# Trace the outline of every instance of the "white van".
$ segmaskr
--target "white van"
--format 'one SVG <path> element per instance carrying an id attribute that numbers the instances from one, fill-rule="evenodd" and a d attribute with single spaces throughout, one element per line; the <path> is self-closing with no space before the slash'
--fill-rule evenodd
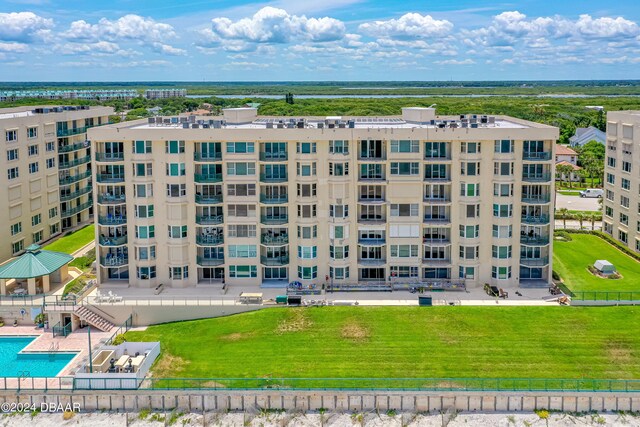
<path id="1" fill-rule="evenodd" d="M 580 191 L 580 197 L 587 198 L 602 198 L 603 196 L 603 190 L 601 189 L 587 189 L 583 191 Z"/>

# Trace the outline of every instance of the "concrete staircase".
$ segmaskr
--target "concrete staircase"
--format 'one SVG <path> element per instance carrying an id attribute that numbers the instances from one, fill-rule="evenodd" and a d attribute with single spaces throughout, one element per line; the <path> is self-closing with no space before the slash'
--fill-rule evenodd
<path id="1" fill-rule="evenodd" d="M 111 331 L 115 326 L 115 325 L 107 320 L 103 317 L 97 314 L 86 307 L 81 305 L 77 305 L 74 312 L 79 318 L 85 321 L 91 325 L 105 332 Z"/>

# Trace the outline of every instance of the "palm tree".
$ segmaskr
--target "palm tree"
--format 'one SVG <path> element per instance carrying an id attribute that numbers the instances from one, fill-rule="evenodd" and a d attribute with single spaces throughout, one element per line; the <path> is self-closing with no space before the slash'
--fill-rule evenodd
<path id="1" fill-rule="evenodd" d="M 566 229 L 566 220 L 570 217 L 569 210 L 566 208 L 562 208 L 557 211 L 559 218 L 563 220 L 563 228 Z"/>
<path id="2" fill-rule="evenodd" d="M 597 213 L 595 212 L 591 212 L 586 215 L 586 216 L 589 221 L 590 219 L 591 225 L 591 230 L 594 231 L 595 229 L 595 224 L 596 220 L 601 216 Z"/>
<path id="3" fill-rule="evenodd" d="M 579 229 L 582 230 L 583 226 L 583 222 L 585 218 L 585 213 L 581 212 L 576 212 L 574 216 L 574 219 L 577 219 L 579 222 Z"/>
<path id="4" fill-rule="evenodd" d="M 557 166 L 556 167 L 556 174 L 561 181 L 563 181 L 566 179 L 569 183 L 569 188 L 572 188 L 572 183 L 571 176 L 573 172 L 573 168 L 569 165 L 562 164 Z"/>

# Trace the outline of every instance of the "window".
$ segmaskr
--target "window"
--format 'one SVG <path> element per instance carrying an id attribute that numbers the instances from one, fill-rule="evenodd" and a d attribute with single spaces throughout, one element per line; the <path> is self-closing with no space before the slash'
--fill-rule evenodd
<path id="1" fill-rule="evenodd" d="M 136 238 L 143 239 L 147 239 L 154 238 L 155 236 L 155 226 L 151 225 L 152 226 L 136 226 L 135 228 L 135 232 Z"/>
<path id="2" fill-rule="evenodd" d="M 19 177 L 19 172 L 18 167 L 13 167 L 15 168 L 9 168 L 7 171 L 9 181 L 15 179 Z"/>
<path id="3" fill-rule="evenodd" d="M 632 168 L 631 166 L 631 162 L 626 161 L 622 161 L 622 171 L 625 172 L 630 173 Z"/>
<path id="4" fill-rule="evenodd" d="M 495 149 L 495 153 L 513 153 L 514 151 L 514 142 L 511 140 L 496 140 L 494 145 Z"/>
<path id="5" fill-rule="evenodd" d="M 514 171 L 514 163 L 512 162 L 494 162 L 494 175 L 499 176 L 509 176 L 513 175 Z"/>
<path id="6" fill-rule="evenodd" d="M 187 236 L 187 228 L 186 224 L 181 226 L 168 226 L 168 237 L 173 239 L 177 239 L 186 238 Z"/>
<path id="7" fill-rule="evenodd" d="M 136 205 L 134 206 L 135 214 L 136 218 L 150 218 L 154 216 L 154 205 L 147 205 L 149 206 L 141 205 Z"/>
<path id="8" fill-rule="evenodd" d="M 153 245 L 152 246 L 148 246 L 136 247 L 136 259 L 139 260 L 154 260 L 156 257 L 156 247 L 157 246 Z"/>
<path id="9" fill-rule="evenodd" d="M 256 225 L 228 225 L 228 236 L 231 237 L 245 238 L 248 237 L 256 237 Z"/>
<path id="10" fill-rule="evenodd" d="M 317 238 L 317 226 L 315 225 L 313 226 L 298 226 L 297 229 L 298 234 L 298 238 L 303 239 L 313 239 Z"/>
<path id="11" fill-rule="evenodd" d="M 43 240 L 43 231 L 41 230 L 34 233 L 33 232 L 32 238 L 34 243 L 37 243 Z"/>
<path id="12" fill-rule="evenodd" d="M 475 279 L 475 267 L 471 267 L 461 266 L 459 268 L 459 277 L 462 279 L 471 279 L 471 280 Z"/>
<path id="13" fill-rule="evenodd" d="M 185 176 L 186 172 L 185 163 L 167 163 L 166 168 L 166 175 L 169 176 Z"/>
<path id="14" fill-rule="evenodd" d="M 391 216 L 398 217 L 417 217 L 419 214 L 419 204 L 391 204 L 390 208 Z"/>
<path id="15" fill-rule="evenodd" d="M 605 216 L 612 218 L 613 216 L 613 208 L 609 206 L 605 206 Z"/>
<path id="16" fill-rule="evenodd" d="M 610 173 L 607 173 L 606 175 L 606 179 L 607 183 L 611 184 L 615 184 L 615 175 Z"/>
<path id="17" fill-rule="evenodd" d="M 628 243 L 628 237 L 627 233 L 621 230 L 618 230 L 618 239 L 622 242 L 626 244 Z"/>
<path id="18" fill-rule="evenodd" d="M 255 175 L 255 163 L 251 162 L 231 162 L 227 164 L 227 174 L 233 176 L 242 176 Z"/>
<path id="19" fill-rule="evenodd" d="M 629 198 L 625 196 L 621 196 L 620 199 L 620 205 L 625 208 L 629 208 L 630 205 Z"/>
<path id="20" fill-rule="evenodd" d="M 37 214 L 33 216 L 32 217 L 32 226 L 36 226 L 40 224 L 41 222 L 41 214 Z"/>
<path id="21" fill-rule="evenodd" d="M 511 267 L 500 267 L 492 266 L 492 278 L 499 279 L 507 279 L 511 278 Z"/>
<path id="22" fill-rule="evenodd" d="M 227 186 L 228 196 L 256 196 L 256 184 L 230 184 Z"/>
<path id="23" fill-rule="evenodd" d="M 49 209 L 49 219 L 56 217 L 58 214 L 58 207 L 54 207 Z"/>
<path id="24" fill-rule="evenodd" d="M 316 266 L 310 267 L 306 267 L 298 266 L 298 278 L 301 279 L 313 279 L 317 278 L 317 268 Z"/>
<path id="25" fill-rule="evenodd" d="M 478 258 L 479 256 L 479 247 L 477 246 L 460 246 L 459 249 L 459 257 L 462 259 L 473 260 Z"/>
<path id="26" fill-rule="evenodd" d="M 465 183 L 461 183 L 461 190 L 460 195 L 464 197 L 476 197 L 480 195 L 479 193 L 480 185 L 481 184 Z"/>
<path id="27" fill-rule="evenodd" d="M 329 269 L 331 278 L 338 280 L 348 279 L 349 277 L 349 267 L 330 267 Z"/>
<path id="28" fill-rule="evenodd" d="M 37 131 L 37 127 L 30 127 L 27 129 L 27 133 L 28 139 L 32 139 L 36 138 L 38 133 Z"/>
<path id="29" fill-rule="evenodd" d="M 607 189 L 606 191 L 605 189 L 605 195 L 606 199 L 610 201 L 614 201 L 615 193 L 612 191 Z"/>
<path id="30" fill-rule="evenodd" d="M 288 277 L 288 267 L 263 267 L 263 278 L 266 280 L 286 280 Z"/>
<path id="31" fill-rule="evenodd" d="M 13 149 L 7 150 L 7 160 L 9 161 L 18 160 L 19 156 L 19 151 L 16 147 L 16 149 Z"/>
<path id="32" fill-rule="evenodd" d="M 228 248 L 229 258 L 253 258 L 257 257 L 257 245 L 229 245 Z"/>
<path id="33" fill-rule="evenodd" d="M 492 245 L 492 256 L 493 258 L 502 259 L 508 259 L 512 257 L 512 247 L 511 245 L 507 246 L 500 246 Z"/>
<path id="34" fill-rule="evenodd" d="M 184 266 L 180 267 L 169 267 L 169 277 L 174 280 L 180 280 L 187 279 L 188 277 L 188 266 Z"/>
<path id="35" fill-rule="evenodd" d="M 425 142 L 425 153 L 424 157 L 428 159 L 441 158 L 448 158 L 448 149 L 449 143 L 445 142 Z"/>
<path id="36" fill-rule="evenodd" d="M 443 164 L 426 164 L 425 166 L 424 179 L 432 179 L 436 180 L 440 179 L 445 180 L 449 179 L 447 165 Z"/>
<path id="37" fill-rule="evenodd" d="M 165 152 L 168 154 L 181 154 L 185 152 L 185 141 L 166 141 L 165 146 Z"/>
<path id="38" fill-rule="evenodd" d="M 133 168 L 134 166 L 134 176 L 141 177 L 148 176 L 152 176 L 152 173 L 153 167 L 152 163 L 134 163 Z"/>
<path id="39" fill-rule="evenodd" d="M 316 153 L 316 143 L 314 142 L 298 142 L 296 146 L 297 152 L 297 153 L 302 154 L 307 154 Z"/>
<path id="40" fill-rule="evenodd" d="M 28 169 L 30 174 L 33 174 L 38 172 L 39 170 L 39 163 L 37 162 L 33 162 L 28 165 Z"/>
<path id="41" fill-rule="evenodd" d="M 330 245 L 330 256 L 331 258 L 336 260 L 347 259 L 349 256 L 349 246 L 336 246 Z"/>
<path id="42" fill-rule="evenodd" d="M 12 252 L 14 255 L 20 252 L 24 249 L 24 239 L 21 239 L 20 241 L 12 243 Z"/>
<path id="43" fill-rule="evenodd" d="M 511 204 L 493 204 L 493 216 L 495 217 L 508 218 L 512 217 L 513 209 L 513 205 Z"/>
<path id="44" fill-rule="evenodd" d="M 28 156 L 34 156 L 38 155 L 38 145 L 29 145 L 28 148 Z"/>
<path id="45" fill-rule="evenodd" d="M 335 218 L 347 218 L 349 215 L 349 206 L 347 205 L 330 205 L 330 217 Z"/>
<path id="46" fill-rule="evenodd" d="M 50 225 L 50 235 L 52 236 L 59 233 L 60 231 L 60 225 L 59 223 L 55 223 L 57 224 Z"/>
<path id="47" fill-rule="evenodd" d="M 391 169 L 391 175 L 415 176 L 419 175 L 419 163 L 415 162 L 391 162 L 390 171 Z"/>
<path id="48" fill-rule="evenodd" d="M 620 213 L 619 216 L 620 223 L 624 225 L 628 225 L 628 215 L 624 214 L 625 213 Z"/>
<path id="49" fill-rule="evenodd" d="M 301 259 L 315 259 L 317 256 L 317 246 L 300 246 L 300 244 L 297 248 L 298 254 L 298 258 Z"/>
<path id="50" fill-rule="evenodd" d="M 342 163 L 338 163 L 330 162 L 329 165 L 329 172 L 330 176 L 348 176 L 349 174 L 349 164 L 348 162 Z"/>
<path id="51" fill-rule="evenodd" d="M 297 162 L 297 175 L 300 176 L 315 176 L 316 174 L 316 164 L 315 162 L 309 163 L 303 163 Z"/>
<path id="52" fill-rule="evenodd" d="M 460 233 L 460 237 L 467 238 L 475 238 L 479 237 L 479 225 L 460 225 L 459 228 Z"/>
<path id="53" fill-rule="evenodd" d="M 511 238 L 512 236 L 512 225 L 504 225 L 506 226 L 499 225 L 495 225 L 495 224 L 491 227 L 493 227 L 493 237 L 498 238 Z"/>
<path id="54" fill-rule="evenodd" d="M 616 166 L 616 158 L 611 157 L 607 157 L 607 165 L 612 168 L 615 168 Z"/>
<path id="55" fill-rule="evenodd" d="M 46 152 L 51 152 L 55 151 L 55 143 L 53 142 L 46 142 L 45 148 L 46 146 Z"/>
<path id="56" fill-rule="evenodd" d="M 391 277 L 408 278 L 418 278 L 418 266 L 391 266 L 390 271 Z"/>
<path id="57" fill-rule="evenodd" d="M 333 140 L 329 141 L 329 153 L 332 154 L 342 154 L 347 155 L 349 152 L 349 146 L 348 141 L 342 140 Z"/>
<path id="58" fill-rule="evenodd" d="M 479 142 L 462 142 L 461 147 L 461 152 L 467 154 L 473 154 L 480 153 L 481 151 L 481 143 Z"/>
<path id="59" fill-rule="evenodd" d="M 317 188 L 316 184 L 297 184 L 297 195 L 300 197 L 316 197 L 317 193 Z"/>
<path id="60" fill-rule="evenodd" d="M 17 130 L 10 130 L 5 132 L 5 138 L 6 142 L 12 142 L 17 141 Z"/>
<path id="61" fill-rule="evenodd" d="M 418 245 L 390 245 L 390 256 L 400 258 L 408 258 L 412 257 L 414 258 L 418 256 Z"/>
<path id="62" fill-rule="evenodd" d="M 629 125 L 623 125 L 623 138 L 629 139 L 633 139 L 633 126 Z"/>
<path id="63" fill-rule="evenodd" d="M 151 266 L 149 267 L 136 267 L 136 275 L 138 279 L 144 280 L 148 280 L 156 277 L 156 268 L 155 266 Z"/>
<path id="64" fill-rule="evenodd" d="M 18 234 L 22 232 L 22 223 L 20 222 L 17 223 L 10 226 L 11 234 L 12 236 Z"/>
<path id="65" fill-rule="evenodd" d="M 419 141 L 415 140 L 391 140 L 391 153 L 419 153 Z"/>
<path id="66" fill-rule="evenodd" d="M 338 225 L 333 225 L 333 223 L 330 227 L 330 238 L 333 239 L 340 239 L 347 238 L 348 236 L 348 226 Z"/>
<path id="67" fill-rule="evenodd" d="M 148 154 L 152 153 L 152 141 L 135 141 L 134 144 L 134 154 Z"/>
<path id="68" fill-rule="evenodd" d="M 139 198 L 153 197 L 153 184 L 149 183 L 150 184 L 135 184 L 134 187 L 134 197 Z"/>
<path id="69" fill-rule="evenodd" d="M 235 153 L 239 154 L 248 153 L 254 153 L 255 151 L 254 142 L 227 142 L 227 153 Z"/>
<path id="70" fill-rule="evenodd" d="M 478 204 L 473 204 L 469 205 L 466 205 L 466 218 L 475 218 L 479 217 L 480 213 L 480 205 Z"/>
<path id="71" fill-rule="evenodd" d="M 241 217 L 245 218 L 256 217 L 256 205 L 234 204 L 229 204 L 228 207 L 228 215 L 232 217 Z"/>
<path id="72" fill-rule="evenodd" d="M 622 178 L 621 181 L 621 188 L 625 190 L 630 190 L 630 180 L 626 179 L 627 178 Z"/>
<path id="73" fill-rule="evenodd" d="M 461 173 L 462 175 L 471 176 L 475 176 L 480 174 L 480 162 L 462 162 L 461 165 Z"/>
<path id="74" fill-rule="evenodd" d="M 230 265 L 229 268 L 229 277 L 234 278 L 253 278 L 257 277 L 257 267 L 253 265 Z"/>
<path id="75" fill-rule="evenodd" d="M 48 158 L 50 159 L 46 159 L 46 167 L 47 169 L 54 168 L 55 166 L 55 158 Z"/>
<path id="76" fill-rule="evenodd" d="M 175 198 L 182 197 L 186 196 L 186 184 L 168 184 L 166 185 L 167 189 L 167 197 L 171 198 Z"/>
<path id="77" fill-rule="evenodd" d="M 301 218 L 315 218 L 317 215 L 316 210 L 316 206 L 315 204 L 313 205 L 297 205 L 298 217 Z"/>

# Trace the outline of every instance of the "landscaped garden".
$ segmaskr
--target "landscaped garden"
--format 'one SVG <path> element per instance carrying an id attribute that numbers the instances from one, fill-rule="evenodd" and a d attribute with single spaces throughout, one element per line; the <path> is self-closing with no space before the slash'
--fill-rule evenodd
<path id="1" fill-rule="evenodd" d="M 144 331 L 130 331 L 125 335 L 128 341 L 161 341 L 162 353 L 152 370 L 154 378 L 390 378 L 474 378 L 592 378 L 639 379 L 640 372 L 640 307 L 417 307 L 358 307 L 272 308 L 232 316 L 151 326 Z"/>
<path id="2" fill-rule="evenodd" d="M 85 246 L 95 239 L 95 228 L 93 224 L 90 224 L 78 230 L 67 234 L 43 248 L 43 249 L 71 254 Z"/>
<path id="3" fill-rule="evenodd" d="M 640 291 L 640 283 L 639 279 L 640 263 L 622 252 L 601 238 L 596 235 L 568 233 L 570 241 L 554 240 L 554 247 L 553 268 L 563 280 L 566 287 L 573 292 L 588 291 Z M 597 260 L 607 260 L 613 264 L 623 278 L 617 279 L 608 279 L 599 277 L 591 273 L 588 269 Z"/>

